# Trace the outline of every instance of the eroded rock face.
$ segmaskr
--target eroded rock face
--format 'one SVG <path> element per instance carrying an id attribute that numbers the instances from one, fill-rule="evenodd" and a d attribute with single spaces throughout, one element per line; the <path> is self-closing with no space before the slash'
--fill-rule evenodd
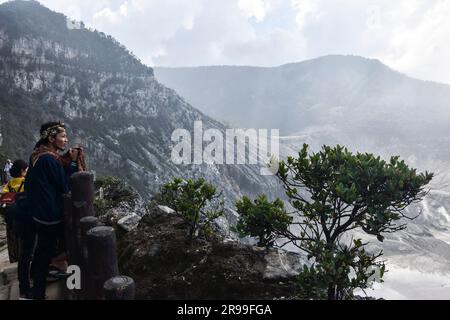
<path id="1" fill-rule="evenodd" d="M 96 189 L 96 199 L 94 203 L 96 215 L 103 224 L 110 225 L 124 232 L 129 232 L 137 228 L 143 216 L 144 216 L 148 213 L 146 203 L 134 188 L 119 179 L 112 177 L 108 177 L 103 179 L 99 179 L 95 181 Z"/>
<path id="2" fill-rule="evenodd" d="M 305 256 L 295 253 L 282 250 L 271 250 L 265 255 L 265 259 L 267 263 L 265 271 L 263 277 L 266 279 L 290 278 L 298 275 L 304 264 L 309 264 Z"/>
<path id="3" fill-rule="evenodd" d="M 157 206 L 157 208 L 160 214 L 167 215 L 174 215 L 176 214 L 175 210 L 172 209 L 166 206 Z"/>
<path id="4" fill-rule="evenodd" d="M 144 217 L 137 228 L 119 237 L 119 257 L 120 269 L 122 273 L 132 277 L 136 281 L 137 298 L 142 299 L 270 299 L 295 296 L 296 287 L 295 275 L 298 274 L 301 258 L 297 255 L 275 250 L 268 250 L 231 241 L 224 242 L 220 237 L 216 236 L 211 239 L 198 239 L 191 242 L 187 241 L 188 226 L 185 221 L 175 215 L 162 214 L 160 210 Z"/>
<path id="5" fill-rule="evenodd" d="M 137 228 L 142 218 L 136 214 L 135 213 L 131 213 L 118 221 L 118 225 L 123 229 L 128 232 L 129 232 Z"/>
<path id="6" fill-rule="evenodd" d="M 204 129 L 217 129 L 225 135 L 226 127 L 195 109 L 173 91 L 160 84 L 154 76 L 152 69 L 144 65 L 113 38 L 97 31 L 93 32 L 81 26 L 79 30 L 73 30 L 67 24 L 65 17 L 49 10 L 36 2 L 20 1 L 0 5 L 0 124 L 8 134 L 3 137 L 2 146 L 15 158 L 27 159 L 39 137 L 38 128 L 44 122 L 58 118 L 67 124 L 71 144 L 80 145 L 85 148 L 89 168 L 96 171 L 99 176 L 114 175 L 128 181 L 147 200 L 157 193 L 161 185 L 175 177 L 194 178 L 202 177 L 215 184 L 224 194 L 226 203 L 231 207 L 236 198 L 245 195 L 255 196 L 263 192 L 277 194 L 277 178 L 259 176 L 260 165 L 177 165 L 172 160 L 172 135 L 176 129 L 185 129 L 194 134 L 194 121 L 202 121 Z M 16 123 L 29 123 L 24 127 L 17 127 Z"/>

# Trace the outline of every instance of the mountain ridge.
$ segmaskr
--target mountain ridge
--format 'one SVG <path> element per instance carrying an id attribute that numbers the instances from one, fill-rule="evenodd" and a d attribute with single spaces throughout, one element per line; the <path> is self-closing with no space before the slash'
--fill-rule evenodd
<path id="1" fill-rule="evenodd" d="M 233 204 L 235 198 L 247 194 L 259 193 L 266 189 L 276 189 L 276 181 L 259 175 L 259 166 L 190 165 L 178 166 L 171 161 L 172 133 L 177 129 L 185 129 L 193 133 L 194 121 L 203 121 L 205 127 L 218 129 L 224 132 L 226 127 L 190 105 L 174 91 L 157 82 L 151 69 L 134 58 L 129 51 L 112 38 L 97 31 L 72 29 L 70 24 L 61 24 L 62 15 L 49 10 L 34 1 L 17 1 L 0 5 L 0 18 L 10 14 L 11 8 L 20 7 L 16 16 L 26 15 L 28 20 L 43 14 L 48 21 L 55 19 L 61 27 L 49 37 L 37 28 L 33 34 L 20 31 L 21 20 L 0 20 L 0 126 L 2 137 L 0 151 L 13 157 L 27 159 L 37 139 L 40 124 L 46 121 L 60 119 L 66 122 L 72 143 L 81 144 L 86 150 L 90 167 L 100 175 L 115 175 L 127 181 L 146 198 L 157 192 L 160 185 L 174 177 L 195 178 L 203 177 L 210 181 L 216 181 L 219 189 L 223 190 L 229 205 Z M 65 34 L 76 35 L 60 43 Z"/>
<path id="2" fill-rule="evenodd" d="M 376 60 L 355 56 L 345 56 L 333 55 L 298 63 L 271 68 L 225 66 L 217 67 L 183 68 L 154 68 L 156 79 L 173 88 L 189 102 L 208 115 L 236 126 L 247 128 L 279 128 L 284 136 L 298 132 L 312 123 L 340 121 L 350 112 L 356 112 L 362 122 L 367 120 L 367 114 L 376 111 L 373 119 L 384 119 L 386 114 L 392 114 L 391 121 L 409 123 L 410 127 L 423 125 L 417 120 L 432 122 L 437 124 L 433 129 L 446 131 L 446 122 L 450 120 L 447 111 L 447 102 L 450 98 L 450 85 L 414 79 L 394 70 Z M 315 109 L 319 109 L 321 113 L 319 119 Z M 337 115 L 332 112 L 338 112 L 336 119 L 331 118 Z M 433 116 L 430 112 L 434 112 L 437 116 Z"/>

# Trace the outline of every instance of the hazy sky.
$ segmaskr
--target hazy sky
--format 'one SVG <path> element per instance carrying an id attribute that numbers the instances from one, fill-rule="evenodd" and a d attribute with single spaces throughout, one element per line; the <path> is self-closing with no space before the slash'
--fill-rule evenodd
<path id="1" fill-rule="evenodd" d="M 113 36 L 125 45 L 147 64 L 153 66 L 240 65 L 274 66 L 330 54 L 352 54 L 379 59 L 396 70 L 421 79 L 450 83 L 450 0 L 234 0 L 41 0 L 40 2 L 52 9 L 83 21 L 88 25 Z"/>

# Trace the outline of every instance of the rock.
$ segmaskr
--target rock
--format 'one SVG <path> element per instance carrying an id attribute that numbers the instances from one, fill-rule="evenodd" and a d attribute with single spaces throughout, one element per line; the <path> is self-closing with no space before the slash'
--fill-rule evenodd
<path id="1" fill-rule="evenodd" d="M 18 279 L 17 268 L 17 263 L 16 263 L 4 268 L 1 273 L 3 280 L 5 284 L 9 284 L 13 282 Z"/>
<path id="2" fill-rule="evenodd" d="M 230 229 L 230 225 L 228 220 L 223 216 L 220 217 L 214 220 L 215 230 L 217 232 L 226 237 L 233 239 L 237 239 L 237 237 Z"/>
<path id="3" fill-rule="evenodd" d="M 237 212 L 231 209 L 227 208 L 224 211 L 225 218 L 226 218 L 229 224 L 229 225 L 234 226 L 237 224 L 240 216 Z"/>
<path id="4" fill-rule="evenodd" d="M 157 206 L 158 212 L 159 213 L 163 215 L 172 215 L 176 214 L 176 211 L 166 206 Z"/>
<path id="5" fill-rule="evenodd" d="M 289 297 L 294 296 L 297 289 L 297 281 L 295 277 L 288 277 L 295 272 L 286 272 L 277 271 L 281 268 L 274 260 L 280 259 L 278 255 L 271 258 L 266 258 L 266 249 L 245 245 L 236 241 L 222 241 L 222 237 L 214 235 L 209 238 L 202 237 L 189 241 L 187 237 L 189 224 L 177 215 L 152 215 L 143 218 L 136 230 L 121 237 L 118 245 L 119 267 L 122 273 L 126 274 L 136 281 L 136 299 L 154 299 L 158 300 L 175 299 L 215 299 L 219 300 L 228 299 L 269 300 L 281 297 Z M 288 263 L 295 260 L 286 254 L 282 261 Z M 269 278 L 267 270 L 273 270 Z"/>
<path id="6" fill-rule="evenodd" d="M 129 232 L 137 228 L 142 218 L 136 214 L 134 213 L 132 214 L 127 216 L 123 218 L 118 221 L 118 225 L 126 231 Z"/>
<path id="7" fill-rule="evenodd" d="M 271 279 L 288 278 L 293 277 L 298 275 L 303 267 L 306 258 L 296 253 L 279 250 L 272 250 L 264 256 L 267 263 L 266 268 L 263 277 L 266 279 Z"/>
<path id="8" fill-rule="evenodd" d="M 133 214 L 143 218 L 147 213 L 146 205 L 142 197 L 138 194 L 136 190 L 119 179 L 111 178 L 104 178 L 96 181 L 97 193 L 96 213 L 99 220 L 109 225 L 115 225 L 122 219 L 127 217 Z"/>
<path id="9" fill-rule="evenodd" d="M 148 257 L 153 257 L 157 255 L 157 253 L 158 255 L 161 249 L 161 246 L 157 244 L 154 245 L 152 245 L 149 250 L 147 254 Z"/>
<path id="10" fill-rule="evenodd" d="M 5 286 L 0 286 L 0 301 L 9 300 L 10 285 L 3 285 Z"/>
<path id="11" fill-rule="evenodd" d="M 224 216 L 219 217 L 219 218 L 214 220 L 215 231 L 222 235 L 228 241 L 232 240 L 233 241 L 238 241 L 244 244 L 254 246 L 258 243 L 257 239 L 249 236 L 242 238 L 236 232 L 232 231 L 232 227 L 236 226 L 239 220 L 239 215 L 236 211 L 229 208 L 225 208 L 224 212 Z"/>

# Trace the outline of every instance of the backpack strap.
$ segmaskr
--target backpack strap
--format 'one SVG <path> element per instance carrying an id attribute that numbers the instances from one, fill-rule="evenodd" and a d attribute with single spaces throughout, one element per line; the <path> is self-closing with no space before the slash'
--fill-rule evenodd
<path id="1" fill-rule="evenodd" d="M 19 187 L 17 192 L 21 192 L 21 191 L 24 186 L 25 181 L 22 181 L 21 185 Z"/>
<path id="2" fill-rule="evenodd" d="M 13 193 L 17 193 L 20 192 L 20 191 L 24 185 L 24 181 L 23 180 L 21 184 L 18 189 L 19 190 L 17 190 L 13 188 L 12 189 L 11 182 L 9 182 L 7 186 L 9 191 L 9 192 Z"/>
<path id="3" fill-rule="evenodd" d="M 12 189 L 11 183 L 10 181 L 7 185 L 9 192 L 14 193 L 17 191 L 13 188 Z"/>

